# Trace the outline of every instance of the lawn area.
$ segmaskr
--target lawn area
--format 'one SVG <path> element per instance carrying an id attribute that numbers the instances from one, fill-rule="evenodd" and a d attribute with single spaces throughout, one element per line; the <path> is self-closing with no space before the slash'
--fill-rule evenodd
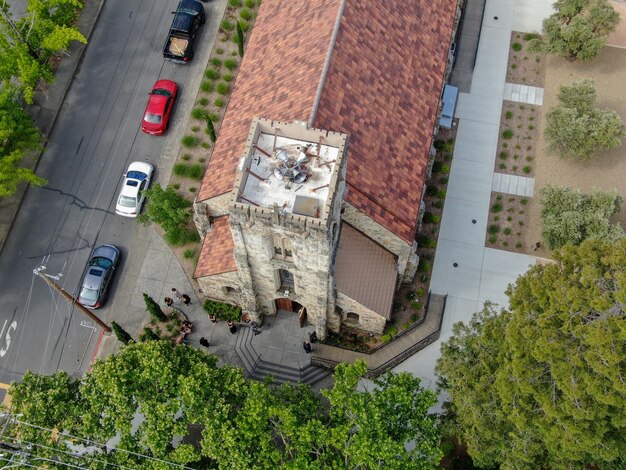
<path id="1" fill-rule="evenodd" d="M 606 191 L 617 190 L 626 200 L 626 138 L 622 145 L 612 150 L 600 152 L 585 162 L 562 159 L 546 154 L 542 131 L 545 126 L 545 115 L 557 102 L 557 94 L 561 85 L 570 85 L 574 80 L 587 79 L 594 80 L 598 97 L 598 105 L 617 111 L 626 123 L 626 94 L 624 88 L 626 81 L 626 49 L 606 47 L 592 63 L 569 62 L 554 56 L 548 57 L 544 89 L 544 102 L 540 109 L 541 115 L 537 157 L 535 163 L 535 194 L 529 206 L 529 219 L 524 235 L 524 247 L 531 247 L 541 240 L 540 200 L 539 191 L 544 185 L 565 186 L 586 191 L 596 188 Z M 626 227 L 626 207 L 615 216 L 615 221 Z M 530 254 L 548 257 L 548 252 L 542 249 Z"/>

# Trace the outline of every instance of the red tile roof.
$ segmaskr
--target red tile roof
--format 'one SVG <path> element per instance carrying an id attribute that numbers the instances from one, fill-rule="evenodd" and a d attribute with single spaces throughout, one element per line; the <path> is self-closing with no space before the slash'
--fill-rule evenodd
<path id="1" fill-rule="evenodd" d="M 390 319 L 392 305 L 397 275 L 395 256 L 368 237 L 344 222 L 342 226 L 336 261 L 336 269 L 335 276 L 337 290 L 357 302 L 387 319 Z"/>
<path id="2" fill-rule="evenodd" d="M 228 216 L 223 216 L 218 218 L 214 219 L 211 230 L 206 234 L 203 244 L 194 276 L 196 278 L 237 271 L 237 267 L 233 255 L 234 244 L 228 221 Z"/>
<path id="3" fill-rule="evenodd" d="M 414 237 L 429 150 L 437 114 L 456 8 L 455 1 L 409 0 L 347 0 L 314 123 L 314 127 L 350 134 L 347 177 L 348 187 L 347 201 L 410 244 Z M 298 2 L 287 0 L 264 0 L 257 19 L 225 118 L 199 194 L 199 201 L 230 191 L 234 182 L 237 164 L 253 117 L 264 117 L 281 121 L 309 120 L 341 0 L 314 0 Z"/>
<path id="4" fill-rule="evenodd" d="M 308 121 L 311 114 L 319 82 L 331 39 L 331 34 L 338 15 L 339 0 L 264 0 L 258 14 L 236 81 L 203 182 L 198 195 L 199 202 L 230 191 L 233 186 L 237 165 L 243 151 L 253 118 L 260 117 L 287 122 L 298 120 Z"/>
<path id="5" fill-rule="evenodd" d="M 319 128 L 340 131 L 350 135 L 347 177 L 348 188 L 347 201 L 410 244 L 414 238 L 426 167 L 439 104 L 457 2 L 424 0 L 348 0 L 345 8 L 314 125 Z"/>

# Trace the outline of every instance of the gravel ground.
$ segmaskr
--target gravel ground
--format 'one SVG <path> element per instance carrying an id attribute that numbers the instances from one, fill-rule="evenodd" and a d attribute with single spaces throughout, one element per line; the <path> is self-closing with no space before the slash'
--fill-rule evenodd
<path id="1" fill-rule="evenodd" d="M 546 155 L 542 132 L 540 132 L 537 158 L 535 164 L 536 177 L 535 188 L 535 196 L 529 208 L 530 218 L 525 236 L 524 245 L 532 248 L 541 238 L 540 208 L 538 190 L 547 184 L 577 188 L 586 191 L 596 188 L 607 191 L 615 189 L 626 199 L 626 138 L 621 146 L 606 152 L 600 152 L 586 162 L 561 159 L 557 157 Z M 574 81 L 586 78 L 594 80 L 598 97 L 598 106 L 616 110 L 626 122 L 626 94 L 623 87 L 626 82 L 626 48 L 606 47 L 592 63 L 571 63 L 563 59 L 555 57 L 548 57 L 545 84 L 544 104 L 541 108 L 541 130 L 545 125 L 545 115 L 556 103 L 556 96 L 561 85 L 567 85 Z M 626 227 L 626 208 L 623 208 L 613 219 Z M 547 252 L 540 249 L 532 255 L 547 256 Z"/>

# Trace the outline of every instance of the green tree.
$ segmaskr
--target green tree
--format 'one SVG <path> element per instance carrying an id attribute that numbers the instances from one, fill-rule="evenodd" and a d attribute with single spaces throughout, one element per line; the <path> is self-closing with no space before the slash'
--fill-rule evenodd
<path id="1" fill-rule="evenodd" d="M 151 297 L 147 294 L 143 292 L 143 296 L 146 307 L 146 309 L 152 318 L 153 320 L 162 322 L 167 320 L 167 317 L 162 310 L 159 304 Z"/>
<path id="2" fill-rule="evenodd" d="M 117 322 L 113 321 L 111 323 L 111 327 L 117 338 L 117 339 L 125 345 L 127 345 L 132 342 L 133 342 L 133 340 L 129 333 L 124 329 L 123 329 Z"/>
<path id="3" fill-rule="evenodd" d="M 173 245 L 178 245 L 190 242 L 197 241 L 199 238 L 197 231 L 188 227 L 191 217 L 191 203 L 180 195 L 173 187 L 169 186 L 164 190 L 160 185 L 156 184 L 145 191 L 148 202 L 147 206 L 143 213 L 139 215 L 138 219 L 140 223 L 146 224 L 155 223 L 159 224 L 165 232 L 165 238 L 167 242 Z"/>
<path id="4" fill-rule="evenodd" d="M 83 6 L 82 0 L 28 0 L 27 13 L 23 18 L 17 20 L 13 18 L 6 0 L 0 0 L 0 79 L 8 83 L 17 83 L 24 99 L 28 104 L 32 103 L 35 89 L 41 79 L 47 82 L 53 81 L 54 76 L 50 63 L 50 58 L 56 55 L 67 55 L 69 44 L 73 41 L 86 42 L 86 38 L 72 25 Z"/>
<path id="5" fill-rule="evenodd" d="M 543 21 L 543 36 L 529 40 L 529 46 L 531 50 L 544 52 L 559 55 L 571 61 L 577 60 L 588 61 L 594 59 L 607 42 L 608 36 L 615 28 L 619 21 L 619 15 L 607 0 L 558 0 L 554 5 L 556 12 Z"/>
<path id="6" fill-rule="evenodd" d="M 321 392 L 330 402 L 330 421 L 325 443 L 332 451 L 340 456 L 341 464 L 336 468 L 352 468 L 423 469 L 438 468 L 442 455 L 439 445 L 441 437 L 437 417 L 428 411 L 438 402 L 436 396 L 432 391 L 423 389 L 418 378 L 409 373 L 388 374 L 374 381 L 375 387 L 370 391 L 358 391 L 358 383 L 367 370 L 365 361 L 358 361 L 353 364 L 340 364 L 335 370 L 333 389 Z M 408 443 L 413 445 L 412 450 L 407 450 Z"/>
<path id="7" fill-rule="evenodd" d="M 442 346 L 442 354 L 437 366 L 442 385 L 450 396 L 452 403 L 451 426 L 466 444 L 475 463 L 481 467 L 499 465 L 503 469 L 570 468 L 624 468 L 626 464 L 626 388 L 623 377 L 626 360 L 626 329 L 624 325 L 626 290 L 626 239 L 614 243 L 588 241 L 577 247 L 567 246 L 554 252 L 554 263 L 534 266 L 507 290 L 509 308 L 499 313 L 489 304 L 468 325 L 456 324 L 451 339 Z"/>
<path id="8" fill-rule="evenodd" d="M 239 21 L 237 21 L 236 25 L 237 41 L 239 56 L 243 58 L 244 52 L 244 34 L 241 25 Z"/>
<path id="9" fill-rule="evenodd" d="M 624 200 L 616 191 L 608 193 L 597 191 L 587 194 L 569 188 L 546 186 L 540 190 L 542 208 L 541 212 L 543 240 L 551 250 L 566 245 L 578 245 L 587 239 L 596 240 L 614 241 L 626 236 L 621 224 L 610 224 L 610 218 L 620 210 Z"/>
<path id="10" fill-rule="evenodd" d="M 608 150 L 620 145 L 622 136 L 624 132 L 624 126 L 620 116 L 612 110 L 596 108 L 596 92 L 592 81 L 588 80 L 575 82 L 570 86 L 562 86 L 558 96 L 559 104 L 547 113 L 545 134 L 549 152 L 561 157 L 570 157 L 587 160 L 598 150 Z"/>
<path id="11" fill-rule="evenodd" d="M 212 121 L 209 117 L 207 117 L 206 122 L 207 127 L 207 131 L 212 142 L 215 143 L 216 141 L 216 133 L 213 122 Z"/>

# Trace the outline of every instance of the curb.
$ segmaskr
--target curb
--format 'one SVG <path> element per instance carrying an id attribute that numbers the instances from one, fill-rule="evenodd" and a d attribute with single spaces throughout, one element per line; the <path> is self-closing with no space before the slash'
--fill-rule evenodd
<path id="1" fill-rule="evenodd" d="M 42 115 L 46 107 L 42 105 L 30 105 L 25 109 L 42 135 L 42 149 L 37 153 L 28 155 L 24 158 L 30 161 L 27 166 L 35 171 L 46 148 L 48 140 L 72 82 L 76 72 L 81 64 L 86 50 L 106 0 L 91 0 L 89 4 L 95 6 L 96 10 L 91 18 L 87 20 L 86 29 L 83 33 L 87 41 L 87 45 L 80 44 L 67 60 L 71 65 L 67 78 L 63 81 L 57 81 L 57 75 L 51 87 L 63 87 L 58 103 L 51 109 L 52 113 L 48 126 L 37 123 L 37 119 Z M 6 199 L 7 205 L 0 204 L 0 210 L 8 215 L 5 227 L 0 226 L 0 255 L 3 250 L 7 239 L 25 196 L 30 185 L 24 183 L 14 195 Z M 89 7 L 87 2 L 79 20 L 79 31 L 81 17 Z M 36 106 L 40 106 L 37 114 L 33 116 Z"/>

